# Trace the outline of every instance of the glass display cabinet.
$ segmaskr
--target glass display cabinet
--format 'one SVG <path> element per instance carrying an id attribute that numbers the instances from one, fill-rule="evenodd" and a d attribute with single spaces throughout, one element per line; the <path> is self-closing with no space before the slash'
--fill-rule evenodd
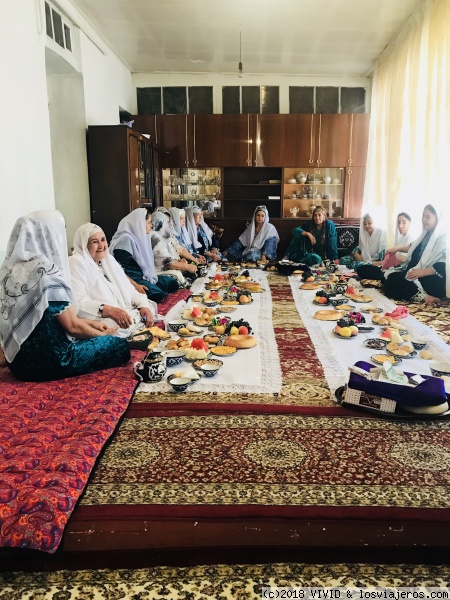
<path id="1" fill-rule="evenodd" d="M 163 194 L 163 200 L 164 206 L 168 208 L 172 207 L 183 208 L 194 206 L 199 206 L 204 212 L 208 212 L 215 216 L 220 216 L 221 212 L 221 168 L 204 169 L 184 168 L 169 168 L 162 171 Z"/>
<path id="2" fill-rule="evenodd" d="M 284 169 L 283 190 L 283 217 L 288 218 L 302 217 L 307 218 L 312 216 L 312 212 L 316 206 L 323 206 L 327 211 L 329 218 L 342 218 L 344 214 L 344 194 L 345 168 L 333 167 L 322 168 L 302 167 L 289 167 Z"/>

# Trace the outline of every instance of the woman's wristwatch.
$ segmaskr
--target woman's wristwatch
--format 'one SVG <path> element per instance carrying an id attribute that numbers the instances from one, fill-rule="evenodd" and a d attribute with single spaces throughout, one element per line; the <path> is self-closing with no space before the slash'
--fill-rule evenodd
<path id="1" fill-rule="evenodd" d="M 105 305 L 103 304 L 102 303 L 99 307 L 98 312 L 98 316 L 101 317 L 102 317 L 102 315 L 104 308 Z"/>

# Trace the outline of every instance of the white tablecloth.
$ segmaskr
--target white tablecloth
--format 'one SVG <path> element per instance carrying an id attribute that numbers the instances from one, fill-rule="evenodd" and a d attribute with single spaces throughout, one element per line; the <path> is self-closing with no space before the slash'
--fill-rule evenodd
<path id="1" fill-rule="evenodd" d="M 222 315 L 230 317 L 234 322 L 242 318 L 250 324 L 258 341 L 257 345 L 250 349 L 242 349 L 231 355 L 222 357 L 210 356 L 223 361 L 223 365 L 216 376 L 212 378 L 203 377 L 190 387 L 190 391 L 209 391 L 239 393 L 280 393 L 282 381 L 280 361 L 272 321 L 272 299 L 270 290 L 267 280 L 267 274 L 259 270 L 253 269 L 251 273 L 253 279 L 259 282 L 265 291 L 261 293 L 256 293 L 252 295 L 254 301 L 250 304 L 237 306 L 237 311 Z M 140 384 L 138 392 L 146 392 L 166 391 L 170 388 L 164 379 L 161 383 Z M 201 293 L 208 278 L 203 278 L 195 281 L 191 289 L 194 294 Z M 180 366 L 167 368 L 167 375 L 188 369 L 190 364 L 184 360 Z M 184 309 L 195 304 L 191 300 L 179 307 L 178 314 L 172 314 L 171 319 L 178 319 Z M 208 333 L 208 328 L 198 334 L 199 338 Z M 173 333 L 172 338 L 178 338 L 178 335 Z M 215 273 L 213 267 L 209 274 Z"/>
<path id="2" fill-rule="evenodd" d="M 349 338 L 342 338 L 335 335 L 332 331 L 337 322 L 332 321 L 321 321 L 314 319 L 314 315 L 317 310 L 328 308 L 326 305 L 322 307 L 313 303 L 316 292 L 308 290 L 299 290 L 301 283 L 300 278 L 290 277 L 290 284 L 297 309 L 299 313 L 315 347 L 317 356 L 323 367 L 326 380 L 332 393 L 348 381 L 348 367 L 359 361 L 371 362 L 370 357 L 375 354 L 385 353 L 385 351 L 367 348 L 362 344 L 366 339 L 378 337 L 382 331 L 380 326 L 374 325 L 375 329 L 370 332 L 360 332 L 357 336 Z M 434 361 L 450 362 L 450 348 L 431 328 L 419 322 L 411 315 L 398 322 L 407 329 L 412 338 L 425 338 L 428 343 L 426 349 L 432 353 Z M 430 361 L 420 358 L 418 352 L 415 357 L 410 359 L 403 359 L 399 366 L 402 370 L 420 374 L 431 375 L 429 365 Z M 375 289 L 365 289 L 364 294 L 372 297 L 371 306 L 380 307 L 385 312 L 391 312 L 397 306 Z M 371 325 L 371 314 L 365 314 L 367 324 Z M 361 305 L 349 301 L 350 304 L 354 304 L 356 312 Z"/>

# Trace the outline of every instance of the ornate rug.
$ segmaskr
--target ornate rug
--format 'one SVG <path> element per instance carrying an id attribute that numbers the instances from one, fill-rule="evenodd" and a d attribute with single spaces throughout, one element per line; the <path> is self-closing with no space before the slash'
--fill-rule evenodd
<path id="1" fill-rule="evenodd" d="M 261 600 L 262 586 L 361 587 L 437 587 L 448 590 L 450 583 L 450 567 L 446 565 L 397 565 L 327 564 L 319 565 L 283 563 L 277 564 L 196 566 L 192 567 L 155 567 L 146 569 L 90 570 L 29 573 L 15 572 L 0 574 L 0 598 L 7 600 L 22 600 L 26 598 L 44 600 L 111 600 L 128 598 L 135 600 L 174 600 Z"/>
<path id="2" fill-rule="evenodd" d="M 302 518 L 391 519 L 395 518 L 450 521 L 450 427 L 448 422 L 397 423 L 344 417 L 288 415 L 210 415 L 200 416 L 151 416 L 125 419 L 96 467 L 74 516 L 78 520 L 137 517 L 144 519 L 183 517 L 210 518 L 281 517 Z"/>

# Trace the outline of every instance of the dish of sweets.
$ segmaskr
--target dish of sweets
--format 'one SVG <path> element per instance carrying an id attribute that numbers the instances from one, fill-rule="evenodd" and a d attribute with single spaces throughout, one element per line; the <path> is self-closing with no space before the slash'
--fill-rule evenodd
<path id="1" fill-rule="evenodd" d="M 202 366 L 206 364 L 210 364 L 219 367 L 223 366 L 223 361 L 216 359 L 206 358 L 208 359 L 201 359 L 197 360 L 192 363 L 192 366 L 197 369 L 201 369 Z"/>
<path id="2" fill-rule="evenodd" d="M 392 342 L 387 344 L 386 348 L 387 352 L 388 352 L 394 356 L 404 358 L 411 358 L 417 354 L 413 347 L 407 344 L 400 344 Z"/>
<path id="3" fill-rule="evenodd" d="M 228 346 L 216 346 L 212 348 L 211 348 L 210 352 L 215 355 L 218 356 L 228 356 L 232 354 L 236 353 L 237 349 L 236 347 Z"/>
<path id="4" fill-rule="evenodd" d="M 364 341 L 363 345 L 368 348 L 379 350 L 386 348 L 388 342 L 385 340 L 380 339 L 376 338 L 371 338 Z"/>
<path id="5" fill-rule="evenodd" d="M 390 362 L 391 364 L 395 365 L 401 362 L 401 358 L 392 355 L 382 354 L 371 355 L 371 360 L 375 363 L 381 365 L 382 365 L 386 362 Z"/>
<path id="6" fill-rule="evenodd" d="M 361 312 L 368 313 L 376 314 L 377 313 L 382 313 L 383 311 L 383 309 L 379 307 L 369 306 L 363 306 L 360 308 Z"/>

